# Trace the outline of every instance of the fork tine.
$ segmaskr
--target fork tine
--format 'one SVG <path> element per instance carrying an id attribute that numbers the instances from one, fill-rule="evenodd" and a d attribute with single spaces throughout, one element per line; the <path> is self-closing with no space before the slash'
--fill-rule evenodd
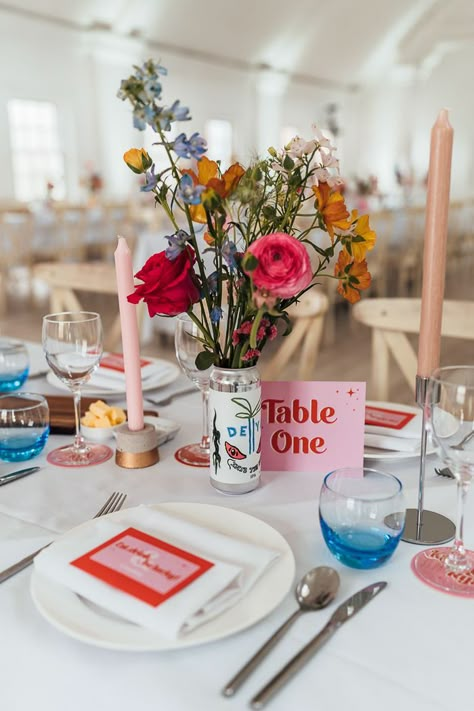
<path id="1" fill-rule="evenodd" d="M 123 494 L 120 494 L 119 498 L 115 505 L 113 509 L 114 512 L 119 511 L 122 507 L 127 497 L 127 494 L 121 493 Z"/>
<path id="2" fill-rule="evenodd" d="M 95 515 L 94 518 L 95 518 L 99 517 L 105 513 L 108 506 L 113 499 L 117 496 L 117 492 L 113 492 L 102 506 Z"/>

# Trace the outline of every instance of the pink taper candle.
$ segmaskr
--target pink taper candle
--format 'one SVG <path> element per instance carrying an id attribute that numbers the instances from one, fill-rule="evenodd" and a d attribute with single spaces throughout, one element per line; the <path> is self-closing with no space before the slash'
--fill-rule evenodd
<path id="1" fill-rule="evenodd" d="M 448 118 L 448 110 L 442 109 L 432 129 L 431 136 L 430 157 L 428 177 L 423 266 L 423 279 L 419 344 L 418 349 L 418 376 L 427 377 L 439 366 L 440 356 L 442 314 L 446 265 L 446 250 L 449 204 L 453 131 Z"/>
<path id="2" fill-rule="evenodd" d="M 144 426 L 143 411 L 143 402 L 140 361 L 139 336 L 136 306 L 128 302 L 127 296 L 134 291 L 134 285 L 132 261 L 132 256 L 125 238 L 118 236 L 118 245 L 114 254 L 122 336 L 122 344 L 126 385 L 126 396 L 128 416 L 128 428 L 133 431 L 142 430 Z"/>

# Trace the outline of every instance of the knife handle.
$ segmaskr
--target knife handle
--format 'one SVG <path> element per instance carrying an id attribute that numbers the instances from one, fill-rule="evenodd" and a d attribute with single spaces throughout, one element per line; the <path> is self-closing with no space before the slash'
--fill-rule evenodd
<path id="1" fill-rule="evenodd" d="M 324 644 L 332 635 L 338 627 L 330 622 L 321 630 L 321 632 L 302 648 L 252 699 L 250 703 L 251 708 L 257 710 L 262 708 L 306 663 Z"/>
<path id="2" fill-rule="evenodd" d="M 275 646 L 293 624 L 298 617 L 304 612 L 300 607 L 285 621 L 259 649 L 253 656 L 237 673 L 225 687 L 222 692 L 224 696 L 228 697 L 234 695 L 244 682 L 251 674 Z"/>
<path id="3" fill-rule="evenodd" d="M 8 568 L 0 572 L 0 584 L 6 580 L 29 566 L 33 561 L 36 556 L 44 549 L 48 547 L 51 543 L 47 544 L 24 558 Z"/>

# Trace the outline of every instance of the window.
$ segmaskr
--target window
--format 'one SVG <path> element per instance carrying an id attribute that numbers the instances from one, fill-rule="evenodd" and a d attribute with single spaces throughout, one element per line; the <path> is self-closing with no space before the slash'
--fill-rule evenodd
<path id="1" fill-rule="evenodd" d="M 65 194 L 64 177 L 64 158 L 60 149 L 56 106 L 49 102 L 14 99 L 8 102 L 8 115 L 10 131 L 15 198 L 22 201 L 40 200 L 50 195 L 57 199 L 63 199 Z"/>
<path id="2" fill-rule="evenodd" d="M 226 120 L 213 119 L 206 122 L 205 129 L 205 136 L 208 143 L 208 151 L 206 155 L 211 159 L 221 161 L 221 168 L 224 172 L 231 164 L 233 159 L 233 135 L 232 124 Z"/>

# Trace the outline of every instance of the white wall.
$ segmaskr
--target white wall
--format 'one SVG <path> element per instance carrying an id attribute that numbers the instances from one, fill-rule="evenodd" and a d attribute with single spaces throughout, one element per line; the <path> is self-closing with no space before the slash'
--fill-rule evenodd
<path id="1" fill-rule="evenodd" d="M 7 139 L 0 142 L 0 200 L 13 199 L 13 184 L 8 134 L 7 101 L 12 98 L 47 100 L 58 105 L 62 145 L 65 157 L 67 194 L 69 200 L 78 200 L 83 192 L 79 182 L 89 163 L 102 174 L 106 194 L 116 198 L 126 196 L 137 190 L 137 181 L 123 163 L 122 155 L 129 147 L 142 145 L 146 137 L 133 129 L 130 109 L 115 96 L 121 79 L 129 75 L 133 63 L 138 63 L 151 56 L 160 57 L 170 74 L 163 82 L 165 100 L 170 103 L 177 98 L 190 107 L 193 121 L 181 125 L 183 131 L 203 131 L 208 119 L 224 119 L 232 121 L 235 157 L 245 163 L 254 155 L 259 145 L 279 144 L 279 124 L 301 126 L 302 134 L 311 135 L 311 124 L 319 118 L 325 103 L 340 99 L 340 95 L 331 91 L 289 83 L 273 104 L 261 96 L 261 73 L 223 67 L 171 53 L 143 47 L 138 41 L 122 39 L 99 32 L 82 32 L 38 20 L 18 17 L 0 9 L 0 130 Z M 256 115 L 260 105 L 261 116 Z"/>
<path id="2" fill-rule="evenodd" d="M 417 185 L 415 192 L 415 201 L 423 203 L 425 195 L 422 184 L 427 172 L 429 159 L 430 132 L 440 110 L 445 107 L 449 109 L 450 119 L 454 132 L 451 195 L 454 200 L 472 196 L 474 192 L 474 94 L 471 89 L 470 71 L 474 64 L 474 45 L 463 47 L 444 56 L 439 64 L 435 66 L 428 77 L 420 71 L 414 71 L 411 78 L 394 73 L 375 85 L 362 91 L 357 98 L 357 114 L 360 120 L 353 125 L 352 141 L 348 141 L 352 153 L 351 162 L 359 173 L 363 175 L 372 172 L 379 176 L 382 189 L 391 193 L 395 188 L 394 167 L 397 163 L 406 170 L 412 168 Z M 358 140 L 354 130 L 358 131 Z"/>

